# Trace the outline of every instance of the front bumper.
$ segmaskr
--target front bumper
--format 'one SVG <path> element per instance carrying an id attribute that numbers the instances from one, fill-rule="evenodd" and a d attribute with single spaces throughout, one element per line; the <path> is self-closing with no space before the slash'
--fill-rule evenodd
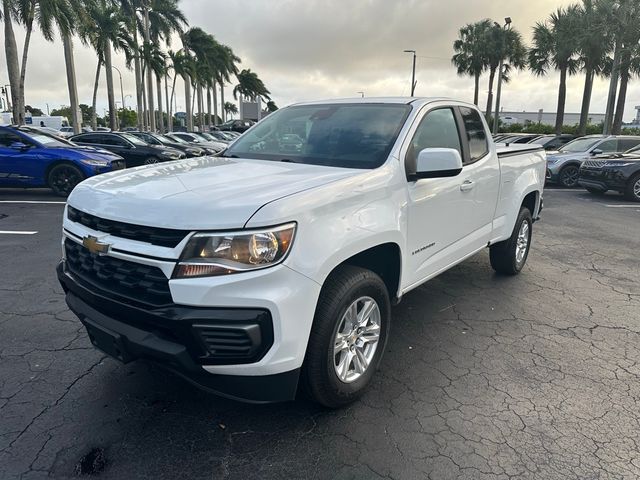
<path id="1" fill-rule="evenodd" d="M 273 315 L 269 309 L 257 308 L 226 308 L 173 305 L 156 308 L 145 308 L 104 295 L 101 291 L 88 287 L 75 279 L 64 268 L 62 262 L 57 269 L 58 278 L 65 291 L 67 304 L 83 323 L 94 346 L 124 363 L 139 359 L 151 361 L 169 369 L 202 388 L 230 398 L 257 403 L 284 401 L 295 398 L 300 368 L 304 355 L 287 363 L 277 362 L 274 368 L 273 360 L 283 345 L 281 311 Z M 202 327 L 217 330 L 221 328 L 236 332 L 244 330 L 248 332 L 243 341 L 250 338 L 255 355 L 249 363 L 234 365 L 216 360 L 212 363 L 207 352 L 206 338 L 198 332 Z M 302 352 L 306 347 L 306 339 L 298 338 L 298 345 L 302 344 Z M 303 324 L 307 323 L 301 318 L 292 318 Z M 283 366 L 296 366 L 283 370 Z"/>

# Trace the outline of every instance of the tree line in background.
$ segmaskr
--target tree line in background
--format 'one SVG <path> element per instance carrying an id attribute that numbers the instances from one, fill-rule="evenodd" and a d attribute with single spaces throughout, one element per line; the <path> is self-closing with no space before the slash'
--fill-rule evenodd
<path id="1" fill-rule="evenodd" d="M 14 123 L 23 124 L 25 120 L 25 82 L 31 36 L 36 29 L 50 42 L 59 34 L 62 39 L 70 104 L 70 120 L 78 132 L 85 116 L 89 115 L 91 126 L 95 128 L 99 124 L 96 109 L 100 77 L 104 68 L 107 87 L 108 113 L 105 117 L 109 127 L 116 129 L 118 116 L 127 123 L 134 121 L 140 130 L 172 130 L 174 114 L 172 108 L 176 94 L 176 81 L 179 76 L 185 81 L 186 127 L 192 131 L 196 124 L 200 129 L 215 124 L 229 114 L 238 113 L 237 105 L 224 100 L 224 86 L 235 80 L 233 95 L 251 101 L 260 98 L 267 102 L 267 108 L 272 111 L 278 108 L 271 100 L 269 91 L 257 74 L 249 69 L 239 69 L 240 59 L 229 46 L 221 44 L 210 34 L 198 27 L 189 27 L 185 16 L 179 7 L 179 0 L 0 0 L 0 19 L 4 22 L 6 60 L 10 86 Z M 78 99 L 73 52 L 74 37 L 95 50 L 97 60 L 92 105 L 80 104 Z M 123 54 L 127 68 L 134 72 L 136 88 L 136 111 L 129 113 L 123 108 L 117 109 L 113 72 L 113 54 Z M 13 24 L 20 24 L 26 31 L 21 56 L 18 50 Z M 175 51 L 171 49 L 174 33 L 181 39 L 181 47 Z M 124 108 L 125 96 L 120 100 Z"/>
<path id="2" fill-rule="evenodd" d="M 458 38 L 454 43 L 453 63 L 459 74 L 473 77 L 475 82 L 474 103 L 478 104 L 479 83 L 481 75 L 489 73 L 486 113 L 487 119 L 491 116 L 493 101 L 493 86 L 501 59 L 505 62 L 501 81 L 508 82 L 511 71 L 528 68 L 537 76 L 547 75 L 551 70 L 558 71 L 560 77 L 557 104 L 557 113 L 554 132 L 562 133 L 565 109 L 567 77 L 582 72 L 585 76 L 580 120 L 576 133 L 582 135 L 587 134 L 590 104 L 595 76 L 609 78 L 609 91 L 605 119 L 600 131 L 606 134 L 620 134 L 628 85 L 631 78 L 640 74 L 640 29 L 637 24 L 640 17 L 640 0 L 584 0 L 580 3 L 557 9 L 543 22 L 537 23 L 533 28 L 533 44 L 529 49 L 524 44 L 521 34 L 514 29 L 506 28 L 488 19 L 466 25 L 460 29 Z"/>

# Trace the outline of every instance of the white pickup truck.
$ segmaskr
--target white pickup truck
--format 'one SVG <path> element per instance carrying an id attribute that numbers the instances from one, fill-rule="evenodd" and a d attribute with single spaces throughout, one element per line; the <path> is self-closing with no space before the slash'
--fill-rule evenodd
<path id="1" fill-rule="evenodd" d="M 63 259 L 57 270 L 69 306 L 82 321 L 94 346 L 125 363 L 139 358 L 157 362 L 202 387 L 228 397 L 255 402 L 293 400 L 300 387 L 323 405 L 337 407 L 355 400 L 369 384 L 383 355 L 391 324 L 391 308 L 404 294 L 489 246 L 492 268 L 503 274 L 516 274 L 524 267 L 530 247 L 533 221 L 539 214 L 545 177 L 545 152 L 529 144 L 497 149 L 476 106 L 442 98 L 369 98 L 298 104 L 277 111 L 250 129 L 217 157 L 203 157 L 110 173 L 88 179 L 77 186 L 68 199 L 63 228 Z"/>

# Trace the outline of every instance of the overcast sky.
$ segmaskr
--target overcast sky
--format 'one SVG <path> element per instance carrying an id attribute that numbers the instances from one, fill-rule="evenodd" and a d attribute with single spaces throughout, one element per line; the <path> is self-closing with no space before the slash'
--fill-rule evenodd
<path id="1" fill-rule="evenodd" d="M 181 0 L 181 5 L 191 25 L 200 27 L 212 34 L 221 42 L 229 45 L 242 60 L 241 68 L 250 68 L 260 76 L 271 91 L 274 100 L 281 107 L 294 102 L 314 99 L 356 96 L 358 91 L 364 91 L 367 96 L 408 95 L 410 88 L 411 58 L 403 49 L 414 49 L 418 51 L 416 96 L 446 96 L 473 101 L 473 79 L 458 76 L 451 65 L 452 45 L 460 26 L 486 17 L 502 22 L 505 16 L 512 16 L 514 27 L 522 33 L 526 42 L 530 44 L 532 27 L 559 6 L 569 4 L 570 0 L 307 0 Z M 38 34 L 33 36 L 27 74 L 26 102 L 46 110 L 46 102 L 52 109 L 68 103 L 62 46 L 59 39 L 49 44 Z M 505 110 L 556 111 L 558 73 L 553 71 L 541 79 L 525 72 L 515 74 L 511 83 L 504 87 L 502 104 Z M 96 65 L 95 53 L 76 42 L 75 52 L 80 102 L 90 104 Z M 578 75 L 569 79 L 566 112 L 579 112 L 584 78 Z M 133 106 L 135 99 L 133 72 L 126 70 L 122 56 L 116 55 L 113 63 L 121 68 L 127 104 Z M 592 113 L 605 112 L 607 82 L 597 79 L 593 94 Z M 635 105 L 640 105 L 640 81 L 633 80 L 628 91 L 625 120 L 633 119 Z M 99 114 L 106 108 L 106 87 L 103 72 L 99 94 Z M 0 77 L 2 84 L 7 83 L 5 56 L 2 49 Z M 182 82 L 178 82 L 178 109 L 184 109 L 184 90 Z M 486 103 L 487 76 L 481 79 L 481 107 Z M 22 47 L 23 32 L 17 29 L 18 43 Z M 232 100 L 230 85 L 226 90 L 226 100 Z M 117 82 L 116 99 L 121 98 Z M 179 49 L 179 41 L 172 48 Z"/>

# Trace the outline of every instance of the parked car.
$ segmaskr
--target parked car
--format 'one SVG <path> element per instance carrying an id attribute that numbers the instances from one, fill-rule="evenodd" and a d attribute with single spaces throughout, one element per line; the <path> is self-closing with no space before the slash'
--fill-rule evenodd
<path id="1" fill-rule="evenodd" d="M 513 276 L 524 268 L 531 243 L 533 223 L 539 214 L 544 184 L 545 152 L 540 146 L 495 147 L 482 114 L 475 105 L 452 100 L 404 98 L 363 99 L 294 105 L 274 112 L 229 147 L 223 157 L 204 157 L 166 166 L 150 166 L 144 172 L 122 172 L 102 181 L 85 181 L 70 196 L 63 229 L 65 256 L 57 271 L 70 307 L 82 321 L 94 346 L 125 363 L 142 357 L 168 367 L 201 386 L 233 398 L 259 402 L 293 400 L 299 385 L 321 404 L 335 408 L 354 401 L 368 386 L 385 352 L 391 320 L 391 306 L 406 293 L 490 245 L 490 261 L 495 271 Z M 281 135 L 298 134 L 305 144 L 298 153 L 282 148 Z"/>
<path id="2" fill-rule="evenodd" d="M 220 142 L 207 141 L 198 135 L 194 133 L 184 132 L 173 132 L 166 135 L 170 138 L 176 139 L 176 138 L 205 149 L 207 152 L 207 154 L 216 154 L 224 150 L 228 146 L 224 143 Z"/>
<path id="3" fill-rule="evenodd" d="M 120 129 L 122 130 L 120 131 L 125 132 L 134 132 L 138 131 L 137 127 L 124 127 Z"/>
<path id="4" fill-rule="evenodd" d="M 139 138 L 150 145 L 155 146 L 163 146 L 172 148 L 183 152 L 187 158 L 204 156 L 206 152 L 204 149 L 186 143 L 178 143 L 163 135 L 147 132 L 134 131 L 129 133 Z"/>
<path id="5" fill-rule="evenodd" d="M 74 135 L 74 128 L 72 127 L 61 127 L 59 131 L 59 136 L 60 136 L 64 138 L 68 138 Z"/>
<path id="6" fill-rule="evenodd" d="M 556 183 L 569 188 L 578 186 L 579 168 L 583 161 L 593 156 L 608 153 L 623 152 L 640 145 L 640 136 L 588 135 L 569 142 L 563 146 L 556 152 L 550 152 L 547 157 L 547 182 Z"/>
<path id="7" fill-rule="evenodd" d="M 611 190 L 624 194 L 627 199 L 631 201 L 640 202 L 640 146 L 623 154 L 601 155 L 583 162 L 579 170 L 578 183 L 592 194 L 601 195 Z"/>
<path id="8" fill-rule="evenodd" d="M 221 131 L 234 131 L 242 133 L 249 129 L 249 128 L 255 124 L 255 122 L 248 120 L 229 120 L 216 127 Z"/>
<path id="9" fill-rule="evenodd" d="M 533 139 L 527 143 L 541 145 L 545 150 L 549 151 L 553 151 L 557 150 L 567 143 L 575 139 L 576 137 L 575 135 L 567 134 L 563 134 L 559 135 L 543 135 Z"/>
<path id="10" fill-rule="evenodd" d="M 186 158 L 185 154 L 173 148 L 153 146 L 146 143 L 135 136 L 128 133 L 108 132 L 94 132 L 75 135 L 69 139 L 73 142 L 82 145 L 96 146 L 113 152 L 123 157 L 126 161 L 128 167 L 181 159 Z"/>
<path id="11" fill-rule="evenodd" d="M 97 128 L 96 126 L 96 131 L 99 132 L 110 132 L 112 131 L 111 128 L 107 127 L 98 126 Z"/>
<path id="12" fill-rule="evenodd" d="M 48 134 L 32 127 L 0 127 L 0 186 L 28 188 L 35 187 L 49 187 L 58 195 L 67 196 L 77 184 L 86 178 L 99 174 L 125 168 L 124 158 L 105 150 L 76 146 L 59 137 Z"/>
<path id="13" fill-rule="evenodd" d="M 514 144 L 526 144 L 542 136 L 538 134 L 511 134 L 503 137 L 496 141 L 497 143 Z"/>
<path id="14" fill-rule="evenodd" d="M 211 130 L 211 131 L 206 133 L 215 141 L 219 141 L 225 143 L 229 143 L 238 138 L 234 135 L 230 134 L 230 132 L 226 131 Z M 233 132 L 236 133 L 238 132 Z"/>

